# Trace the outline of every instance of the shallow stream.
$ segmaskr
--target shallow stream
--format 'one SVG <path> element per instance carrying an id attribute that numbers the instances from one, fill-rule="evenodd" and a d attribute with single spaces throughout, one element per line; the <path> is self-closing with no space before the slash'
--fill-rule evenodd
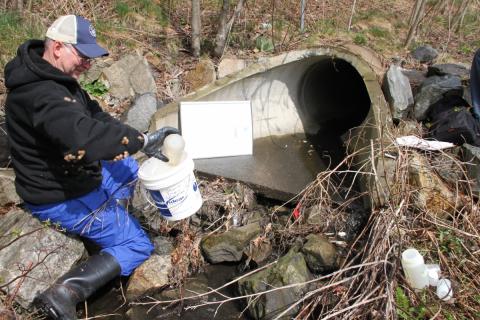
<path id="1" fill-rule="evenodd" d="M 162 306 L 151 307 L 154 305 L 143 306 L 135 305 L 130 308 L 125 304 L 121 292 L 118 288 L 114 288 L 115 285 L 111 285 L 91 299 L 88 304 L 88 317 L 101 317 L 103 319 L 119 319 L 142 320 L 158 319 L 173 320 L 179 319 L 188 320 L 217 319 L 225 320 L 234 319 L 250 319 L 245 315 L 241 314 L 243 309 L 240 303 L 237 301 L 226 303 L 218 308 L 218 304 L 200 307 L 194 310 L 182 311 L 181 304 L 162 311 Z M 187 289 L 200 293 L 207 291 L 207 290 L 217 288 L 230 281 L 237 276 L 237 265 L 228 264 L 206 265 L 205 272 L 197 275 L 193 278 L 188 280 Z M 234 288 L 232 286 L 222 289 L 221 293 L 230 296 L 234 296 Z M 220 301 L 225 299 L 218 294 L 212 294 L 208 296 L 208 301 Z M 201 301 L 197 300 L 191 300 L 190 305 L 206 303 L 207 298 Z M 155 295 L 156 299 L 168 300 L 172 298 L 160 295 Z"/>

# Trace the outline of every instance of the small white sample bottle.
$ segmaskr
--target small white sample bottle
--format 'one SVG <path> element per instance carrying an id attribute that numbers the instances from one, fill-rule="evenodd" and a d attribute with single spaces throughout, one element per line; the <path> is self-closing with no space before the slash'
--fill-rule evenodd
<path id="1" fill-rule="evenodd" d="M 162 149 L 163 154 L 169 159 L 168 164 L 175 166 L 181 162 L 184 154 L 185 142 L 182 136 L 178 134 L 170 134 L 165 138 Z"/>
<path id="2" fill-rule="evenodd" d="M 401 263 L 406 276 L 407 281 L 412 287 L 412 288 L 420 290 L 428 286 L 429 284 L 429 280 L 423 257 L 417 250 L 413 248 L 409 248 L 402 253 Z"/>

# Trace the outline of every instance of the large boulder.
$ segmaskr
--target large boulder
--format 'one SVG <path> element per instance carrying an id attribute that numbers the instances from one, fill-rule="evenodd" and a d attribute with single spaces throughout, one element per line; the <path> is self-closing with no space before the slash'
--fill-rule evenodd
<path id="1" fill-rule="evenodd" d="M 411 52 L 411 54 L 413 58 L 421 63 L 428 63 L 433 61 L 438 55 L 438 51 L 429 45 L 424 45 L 426 46 L 422 46 L 418 47 Z"/>
<path id="2" fill-rule="evenodd" d="M 136 97 L 131 107 L 126 111 L 122 117 L 122 120 L 127 124 L 141 132 L 147 131 L 149 127 L 150 120 L 153 115 L 157 110 L 157 99 L 155 93 L 146 93 Z"/>
<path id="3" fill-rule="evenodd" d="M 130 279 L 126 293 L 127 300 L 132 301 L 154 290 L 161 289 L 169 284 L 169 280 L 168 276 L 172 267 L 171 258 L 170 254 L 160 255 L 154 254 L 135 270 Z"/>
<path id="4" fill-rule="evenodd" d="M 203 255 L 210 263 L 231 262 L 237 262 L 241 260 L 244 252 L 247 248 L 250 242 L 261 233 L 261 226 L 257 223 L 253 223 L 241 227 L 235 228 L 220 234 L 215 234 L 208 236 L 201 241 L 201 247 Z"/>
<path id="5" fill-rule="evenodd" d="M 391 65 L 389 69 L 386 74 L 384 87 L 391 109 L 393 119 L 405 119 L 414 103 L 412 91 L 410 86 L 409 79 L 404 75 L 399 67 L 395 65 Z"/>
<path id="6" fill-rule="evenodd" d="M 460 78 L 453 76 L 434 76 L 427 78 L 422 84 L 419 91 L 415 96 L 414 115 L 417 120 L 421 121 L 426 119 L 428 110 L 430 106 L 441 99 L 445 94 L 450 94 L 462 96 L 463 92 L 463 87 Z"/>
<path id="7" fill-rule="evenodd" d="M 200 59 L 200 61 L 196 64 L 195 68 L 188 73 L 186 77 L 187 82 L 190 84 L 192 91 L 194 91 L 216 80 L 216 74 L 215 67 L 213 63 L 210 59 Z"/>
<path id="8" fill-rule="evenodd" d="M 413 69 L 402 69 L 402 74 L 403 74 L 408 78 L 412 92 L 414 96 L 417 94 L 419 89 L 421 85 L 426 79 L 426 73 L 422 71 Z"/>
<path id="9" fill-rule="evenodd" d="M 84 245 L 80 240 L 70 237 L 39 221 L 23 210 L 18 209 L 8 212 L 5 216 L 0 216 L 0 280 L 6 286 L 3 290 L 11 294 L 15 293 L 17 302 L 27 309 L 37 293 L 45 290 L 58 278 L 68 271 L 85 253 Z"/>
<path id="10" fill-rule="evenodd" d="M 260 293 L 271 289 L 294 284 L 300 284 L 296 286 L 286 289 L 279 289 L 247 300 L 249 315 L 255 319 L 273 319 L 303 297 L 309 287 L 303 283 L 313 278 L 305 261 L 303 254 L 299 252 L 298 248 L 292 248 L 285 256 L 281 257 L 275 265 L 246 277 L 238 280 L 238 288 L 240 295 L 248 295 Z M 282 319 L 289 319 L 297 313 L 299 309 L 299 304 L 289 310 Z"/>
<path id="11" fill-rule="evenodd" d="M 155 81 L 147 61 L 145 58 L 139 55 L 126 55 L 125 57 L 104 69 L 100 78 L 106 83 L 110 94 L 114 97 L 120 99 L 129 98 L 138 95 L 142 95 L 148 93 L 156 94 L 157 92 Z"/>
<path id="12" fill-rule="evenodd" d="M 435 64 L 431 66 L 428 67 L 427 77 L 434 76 L 444 76 L 446 75 L 455 76 L 461 79 L 461 80 L 465 80 L 469 79 L 470 75 L 470 71 L 464 66 L 463 65 L 447 63 L 448 64 Z"/>
<path id="13" fill-rule="evenodd" d="M 421 210 L 427 211 L 441 218 L 447 218 L 450 214 L 454 213 L 459 199 L 455 195 L 455 194 L 436 173 L 431 166 L 426 158 L 417 153 L 413 153 L 409 163 L 408 171 L 411 185 L 415 188 L 414 197 L 414 206 Z"/>

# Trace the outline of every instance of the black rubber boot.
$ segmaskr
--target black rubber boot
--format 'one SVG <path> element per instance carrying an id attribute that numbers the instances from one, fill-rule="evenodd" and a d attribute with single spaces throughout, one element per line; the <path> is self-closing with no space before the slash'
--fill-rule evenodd
<path id="1" fill-rule="evenodd" d="M 89 257 L 88 260 L 75 267 L 57 280 L 53 285 L 44 292 L 38 295 L 33 302 L 34 306 L 52 319 L 71 320 L 76 320 L 76 305 L 80 302 L 85 301 L 89 296 L 108 282 L 120 274 L 120 266 L 114 257 L 106 253 L 100 253 L 100 254 Z"/>

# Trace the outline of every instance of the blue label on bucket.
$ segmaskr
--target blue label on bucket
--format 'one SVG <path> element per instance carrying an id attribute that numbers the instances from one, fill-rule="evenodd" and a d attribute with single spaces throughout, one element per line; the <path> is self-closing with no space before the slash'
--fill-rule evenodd
<path id="1" fill-rule="evenodd" d="M 194 181 L 193 186 L 194 193 L 195 192 L 196 192 L 198 188 L 196 181 Z"/>
<path id="2" fill-rule="evenodd" d="M 172 215 L 160 192 L 158 191 L 149 190 L 150 193 L 157 207 L 162 215 L 168 217 L 172 217 Z"/>

